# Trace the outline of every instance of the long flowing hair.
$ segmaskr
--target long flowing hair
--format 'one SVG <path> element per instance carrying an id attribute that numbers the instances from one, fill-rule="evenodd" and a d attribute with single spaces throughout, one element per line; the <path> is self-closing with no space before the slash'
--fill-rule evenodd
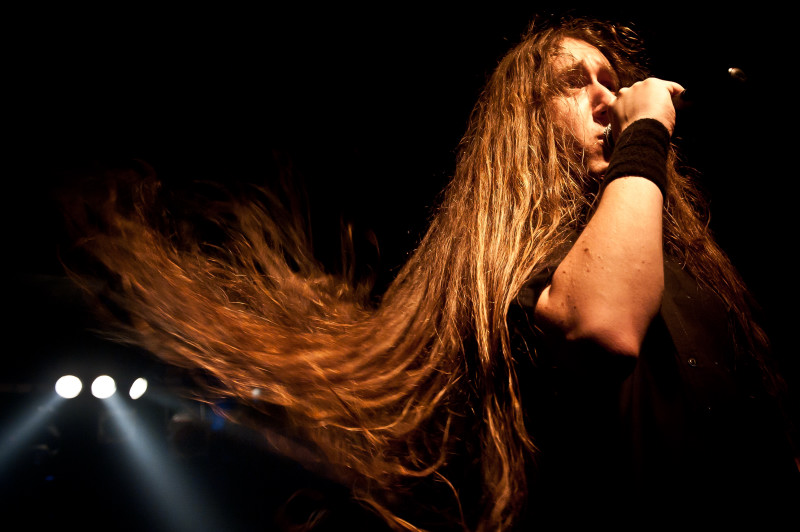
<path id="1" fill-rule="evenodd" d="M 626 29 L 584 20 L 570 20 L 557 25 L 533 24 L 520 43 L 502 58 L 476 104 L 460 147 L 453 178 L 443 193 L 426 234 L 379 301 L 372 301 L 346 276 L 324 271 L 313 255 L 302 218 L 266 188 L 244 200 L 231 197 L 203 211 L 204 223 L 225 235 L 224 244 L 210 245 L 151 207 L 159 185 L 140 169 L 134 195 L 125 202 L 114 192 L 90 217 L 72 216 L 82 232 L 81 248 L 89 252 L 109 281 L 102 290 L 93 289 L 114 318 L 116 338 L 142 347 L 169 363 L 203 372 L 208 394 L 235 399 L 261 413 L 264 434 L 276 449 L 348 485 L 356 498 L 370 505 L 394 528 L 416 530 L 421 513 L 411 509 L 422 491 L 450 499 L 440 512 L 457 528 L 505 530 L 515 523 L 526 500 L 526 469 L 537 448 L 526 426 L 507 321 L 509 309 L 524 283 L 544 268 L 557 249 L 588 220 L 596 199 L 599 178 L 588 174 L 567 133 L 556 126 L 549 103 L 560 88 L 551 66 L 563 37 L 575 37 L 595 46 L 608 58 L 624 85 L 644 77 L 636 35 Z M 734 311 L 751 344 L 763 345 L 763 335 L 751 326 L 744 285 L 710 235 L 701 199 L 691 180 L 675 170 L 677 159 L 673 152 L 665 208 L 665 247 Z M 477 478 L 476 512 L 464 511 L 469 474 Z M 465 453 L 476 466 L 461 469 L 453 465 Z M 281 431 L 270 429 L 270 418 L 280 418 Z"/>

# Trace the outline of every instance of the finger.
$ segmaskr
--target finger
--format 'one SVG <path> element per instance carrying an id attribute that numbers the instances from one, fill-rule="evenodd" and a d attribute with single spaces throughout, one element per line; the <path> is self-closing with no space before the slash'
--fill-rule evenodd
<path id="1" fill-rule="evenodd" d="M 681 85 L 677 83 L 673 82 L 668 82 L 667 87 L 670 92 L 674 99 L 674 97 L 681 94 L 685 92 L 685 88 Z"/>

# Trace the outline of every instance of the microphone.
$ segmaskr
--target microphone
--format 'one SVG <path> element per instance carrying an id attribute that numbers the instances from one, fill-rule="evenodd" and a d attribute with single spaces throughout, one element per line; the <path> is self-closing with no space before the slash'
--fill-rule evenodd
<path id="1" fill-rule="evenodd" d="M 720 90 L 724 87 L 701 87 L 692 88 L 686 89 L 677 94 L 672 96 L 672 101 L 676 111 L 680 111 L 689 107 L 697 101 L 706 99 L 706 96 L 712 92 Z M 737 67 L 732 67 L 727 70 L 726 80 L 728 84 L 733 83 L 740 86 L 746 82 L 747 77 L 743 70 Z M 608 151 L 613 150 L 614 144 L 612 129 L 609 123 L 604 130 L 605 141 Z"/>

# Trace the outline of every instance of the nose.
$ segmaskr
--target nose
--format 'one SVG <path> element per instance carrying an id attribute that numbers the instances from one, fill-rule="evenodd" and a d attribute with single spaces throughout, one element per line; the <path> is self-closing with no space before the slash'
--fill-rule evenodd
<path id="1" fill-rule="evenodd" d="M 616 94 L 607 87 L 605 85 L 595 82 L 592 87 L 592 107 L 594 119 L 603 125 L 607 125 L 610 121 L 609 108 L 616 98 Z"/>

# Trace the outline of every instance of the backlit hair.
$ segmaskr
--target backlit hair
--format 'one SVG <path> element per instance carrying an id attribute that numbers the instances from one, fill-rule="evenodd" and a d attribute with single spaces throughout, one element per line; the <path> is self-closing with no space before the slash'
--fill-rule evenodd
<path id="1" fill-rule="evenodd" d="M 180 223 L 164 222 L 151 208 L 159 187 L 150 175 L 140 180 L 131 208 L 122 208 L 119 196 L 112 194 L 96 215 L 101 230 L 88 230 L 89 218 L 74 217 L 84 235 L 81 244 L 98 262 L 110 284 L 98 295 L 119 319 L 115 337 L 145 348 L 167 362 L 207 374 L 208 395 L 232 398 L 263 414 L 257 424 L 276 449 L 349 486 L 356 498 L 371 506 L 396 528 L 413 530 L 437 511 L 456 528 L 506 530 L 517 521 L 527 497 L 525 472 L 537 448 L 526 427 L 507 323 L 509 308 L 525 282 L 542 270 L 570 234 L 581 230 L 593 210 L 599 177 L 588 174 L 568 135 L 555 125 L 549 103 L 560 89 L 551 64 L 563 37 L 575 37 L 600 49 L 625 85 L 646 76 L 637 62 L 638 42 L 630 30 L 583 20 L 569 20 L 558 26 L 536 24 L 499 63 L 474 108 L 460 147 L 453 178 L 443 194 L 426 235 L 376 304 L 346 278 L 322 270 L 312 253 L 302 224 L 266 189 L 244 201 L 232 198 L 203 213 L 207 221 L 225 234 L 224 245 L 213 246 L 184 237 Z M 665 208 L 665 249 L 723 298 L 748 332 L 745 342 L 763 344 L 761 332 L 751 328 L 742 282 L 710 236 L 699 196 L 689 179 L 675 172 L 673 153 Z M 438 509 L 425 508 L 426 495 L 437 494 Z M 460 467 L 463 456 L 474 459 L 477 467 Z"/>

